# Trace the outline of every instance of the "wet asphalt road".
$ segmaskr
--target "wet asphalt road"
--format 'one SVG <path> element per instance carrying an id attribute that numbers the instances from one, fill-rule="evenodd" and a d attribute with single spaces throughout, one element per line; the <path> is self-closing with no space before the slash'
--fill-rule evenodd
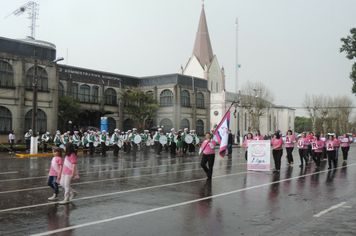
<path id="1" fill-rule="evenodd" d="M 341 203 L 355 200 L 356 176 L 355 145 L 350 148 L 348 166 L 342 166 L 341 149 L 339 153 L 339 169 L 328 171 L 326 161 L 322 162 L 320 170 L 315 171 L 313 162 L 306 168 L 301 169 L 297 149 L 293 152 L 295 163 L 291 168 L 286 166 L 285 150 L 282 160 L 281 173 L 247 171 L 244 156 L 245 149 L 234 148 L 232 157 L 221 158 L 217 150 L 213 176 L 213 180 L 209 182 L 200 166 L 200 157 L 192 155 L 181 157 L 172 157 L 163 151 L 163 157 L 156 157 L 152 151 L 147 157 L 140 153 L 136 159 L 124 153 L 122 157 L 115 158 L 110 151 L 107 158 L 96 156 L 79 156 L 77 163 L 81 179 L 73 181 L 72 186 L 79 193 L 70 205 L 61 205 L 46 201 L 53 193 L 46 183 L 51 157 L 21 159 L 6 157 L 0 159 L 0 235 L 166 235 L 310 235 L 306 232 L 300 233 L 297 226 L 313 220 L 314 216 L 333 206 Z M 325 224 L 325 235 L 336 235 L 328 230 L 328 224 Z M 336 210 L 331 210 L 324 215 L 332 216 Z M 60 187 L 60 201 L 65 193 Z"/>

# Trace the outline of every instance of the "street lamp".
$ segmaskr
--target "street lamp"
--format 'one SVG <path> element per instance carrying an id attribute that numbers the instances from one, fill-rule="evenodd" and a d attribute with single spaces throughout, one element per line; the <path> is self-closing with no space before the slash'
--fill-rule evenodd
<path id="1" fill-rule="evenodd" d="M 49 65 L 57 62 L 60 61 L 64 60 L 64 58 L 60 57 L 53 61 L 48 62 L 42 70 L 40 74 L 38 76 L 37 73 L 37 53 L 35 50 L 34 55 L 34 66 L 33 85 L 32 83 L 33 89 L 33 99 L 32 118 L 32 129 L 33 131 L 31 139 L 30 154 L 37 154 L 38 152 L 37 147 L 38 149 L 37 141 L 38 137 L 37 136 L 37 84 L 39 77 L 41 77 L 43 73 Z"/>

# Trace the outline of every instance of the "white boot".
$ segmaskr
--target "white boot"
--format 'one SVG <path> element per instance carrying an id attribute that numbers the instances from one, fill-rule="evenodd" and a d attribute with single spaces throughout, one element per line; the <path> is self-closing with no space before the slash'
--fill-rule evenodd
<path id="1" fill-rule="evenodd" d="M 58 200 L 58 198 L 57 194 L 55 194 L 51 197 L 47 199 L 50 201 L 54 201 Z"/>

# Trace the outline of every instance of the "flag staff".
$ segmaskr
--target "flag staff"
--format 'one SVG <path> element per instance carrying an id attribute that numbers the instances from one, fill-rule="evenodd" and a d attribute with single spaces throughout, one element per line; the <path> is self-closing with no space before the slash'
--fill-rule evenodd
<path id="1" fill-rule="evenodd" d="M 233 101 L 229 108 L 223 117 L 219 124 L 219 125 L 217 125 L 213 133 L 215 133 L 217 128 L 220 126 L 221 122 L 225 119 L 224 118 L 228 112 L 231 108 L 233 104 L 238 103 L 235 101 Z"/>

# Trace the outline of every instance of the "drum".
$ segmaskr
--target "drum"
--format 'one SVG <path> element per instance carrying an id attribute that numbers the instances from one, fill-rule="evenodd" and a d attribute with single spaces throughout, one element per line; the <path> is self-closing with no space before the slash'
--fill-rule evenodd
<path id="1" fill-rule="evenodd" d="M 107 147 L 110 143 L 110 141 L 108 140 L 107 141 L 106 139 L 105 144 Z"/>
<path id="2" fill-rule="evenodd" d="M 163 145 L 165 145 L 167 142 L 167 137 L 166 136 L 162 136 L 159 138 L 159 142 Z"/>
<path id="3" fill-rule="evenodd" d="M 109 142 L 110 145 L 113 144 L 113 138 L 111 138 L 110 137 Z"/>
<path id="4" fill-rule="evenodd" d="M 59 147 L 62 149 L 64 149 L 64 145 L 62 143 Z"/>
<path id="5" fill-rule="evenodd" d="M 97 147 L 99 145 L 99 141 L 95 141 L 93 144 L 94 147 Z"/>
<path id="6" fill-rule="evenodd" d="M 196 144 L 200 144 L 200 138 L 199 137 L 195 137 L 195 140 Z"/>
<path id="7" fill-rule="evenodd" d="M 136 135 L 134 138 L 134 143 L 136 144 L 140 144 L 142 139 L 140 135 Z"/>
<path id="8" fill-rule="evenodd" d="M 186 143 L 191 144 L 193 141 L 193 137 L 192 136 L 188 134 L 187 136 L 186 134 L 185 141 Z"/>
<path id="9" fill-rule="evenodd" d="M 89 147 L 89 143 L 88 144 L 87 142 L 86 147 Z"/>
<path id="10" fill-rule="evenodd" d="M 120 140 L 117 142 L 117 145 L 120 149 L 122 146 L 123 142 L 124 141 Z"/>
<path id="11" fill-rule="evenodd" d="M 151 146 L 155 146 L 153 145 L 155 144 L 153 139 L 150 140 Z"/>
<path id="12" fill-rule="evenodd" d="M 150 146 L 151 145 L 151 141 L 149 140 L 146 141 L 146 146 Z"/>
<path id="13" fill-rule="evenodd" d="M 176 135 L 174 135 L 174 142 L 177 143 L 178 142 L 178 138 L 177 140 L 178 136 Z"/>

